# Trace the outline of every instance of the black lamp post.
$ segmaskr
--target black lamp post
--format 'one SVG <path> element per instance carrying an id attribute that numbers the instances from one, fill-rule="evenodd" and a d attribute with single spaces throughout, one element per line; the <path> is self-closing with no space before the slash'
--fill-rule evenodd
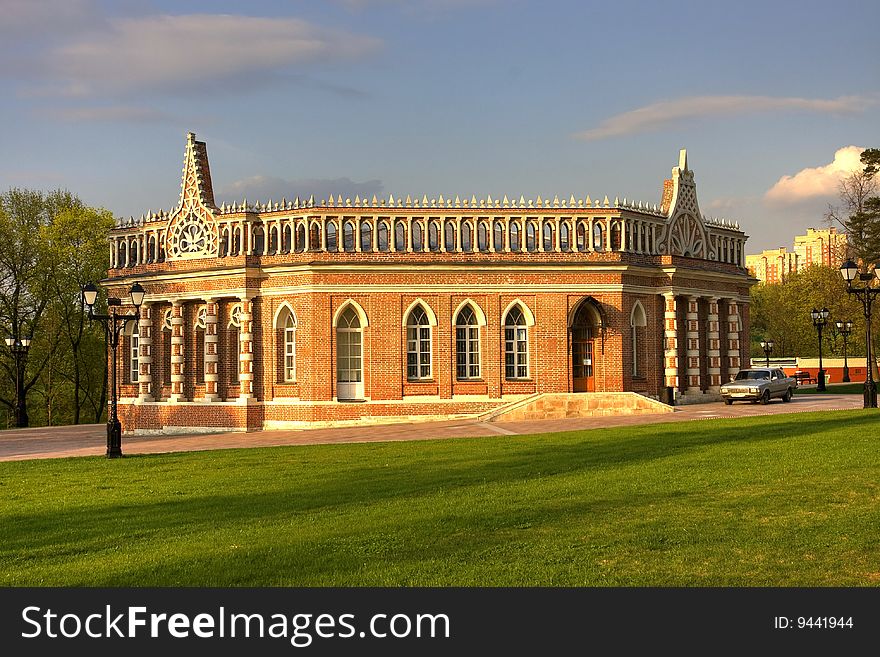
<path id="1" fill-rule="evenodd" d="M 27 355 L 31 342 L 31 338 L 22 338 L 10 337 L 5 339 L 6 344 L 12 353 L 15 364 L 15 384 L 16 396 L 14 413 L 15 417 L 15 427 L 22 428 L 29 426 L 29 420 L 26 405 L 25 374 Z"/>
<path id="2" fill-rule="evenodd" d="M 873 287 L 872 283 L 876 277 L 876 271 L 860 272 L 858 267 L 852 260 L 848 260 L 841 265 L 840 270 L 843 277 L 847 284 L 847 293 L 855 296 L 862 302 L 866 324 L 866 334 L 867 370 L 864 391 L 864 408 L 877 408 L 877 391 L 873 376 L 873 368 L 874 362 L 872 352 L 871 325 L 871 307 L 874 297 L 880 292 L 880 288 Z M 861 282 L 860 286 L 852 285 L 856 279 Z"/>
<path id="3" fill-rule="evenodd" d="M 826 308 L 819 310 L 814 308 L 810 313 L 814 325 L 817 329 L 818 334 L 819 354 L 819 368 L 817 376 L 817 391 L 821 392 L 826 390 L 825 379 L 825 373 L 822 362 L 822 331 L 827 322 L 831 312 Z"/>
<path id="4" fill-rule="evenodd" d="M 838 332 L 842 335 L 844 343 L 843 348 L 844 360 L 844 364 L 842 382 L 850 382 L 847 355 L 847 346 L 848 336 L 851 334 L 853 326 L 853 322 L 848 320 L 848 321 L 837 320 L 835 323 Z"/>
<path id="5" fill-rule="evenodd" d="M 770 367 L 769 358 L 775 345 L 774 340 L 761 340 L 760 344 L 765 354 L 766 362 L 766 367 Z"/>
<path id="6" fill-rule="evenodd" d="M 120 334 L 128 321 L 136 321 L 140 318 L 139 310 L 146 292 L 139 283 L 135 283 L 130 290 L 131 301 L 135 309 L 133 313 L 127 314 L 121 314 L 116 311 L 122 304 L 120 299 L 111 297 L 107 299 L 108 315 L 97 315 L 92 311 L 97 298 L 98 290 L 94 284 L 90 283 L 83 287 L 82 295 L 84 303 L 87 308 L 89 319 L 101 321 L 104 325 L 112 356 L 110 371 L 111 380 L 110 385 L 110 408 L 107 425 L 107 448 L 106 457 L 111 458 L 122 457 L 121 442 L 122 431 L 117 412 L 117 348 Z"/>

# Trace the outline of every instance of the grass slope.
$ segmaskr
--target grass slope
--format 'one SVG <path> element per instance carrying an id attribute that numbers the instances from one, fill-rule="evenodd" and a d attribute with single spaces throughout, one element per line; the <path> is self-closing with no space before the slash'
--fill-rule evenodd
<path id="1" fill-rule="evenodd" d="M 120 460 L 85 458 L 0 463 L 0 585 L 166 586 L 327 585 L 570 585 L 574 586 L 875 585 L 880 581 L 880 468 L 876 412 L 844 411 L 680 423 L 556 434 L 436 441 L 254 449 L 130 457 Z"/>

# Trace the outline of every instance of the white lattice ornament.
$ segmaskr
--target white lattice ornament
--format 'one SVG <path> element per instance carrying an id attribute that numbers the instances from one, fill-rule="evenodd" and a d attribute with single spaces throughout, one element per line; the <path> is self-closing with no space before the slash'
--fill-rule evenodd
<path id="1" fill-rule="evenodd" d="M 218 241 L 217 231 L 215 226 L 197 213 L 193 212 L 178 215 L 173 221 L 168 233 L 167 251 L 170 257 L 179 258 L 209 257 L 217 255 Z"/>
<path id="2" fill-rule="evenodd" d="M 688 214 L 678 215 L 670 231 L 669 240 L 669 253 L 673 255 L 679 255 L 696 258 L 704 258 L 704 232 L 700 223 L 696 218 Z"/>

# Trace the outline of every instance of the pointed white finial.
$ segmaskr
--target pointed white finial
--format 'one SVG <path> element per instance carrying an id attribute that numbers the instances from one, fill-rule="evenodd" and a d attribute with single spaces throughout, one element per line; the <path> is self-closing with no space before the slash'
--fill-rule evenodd
<path id="1" fill-rule="evenodd" d="M 592 205 L 592 201 L 590 196 L 589 193 L 586 197 L 585 202 L 586 207 L 590 207 Z"/>
<path id="2" fill-rule="evenodd" d="M 576 204 L 576 200 L 572 193 L 569 200 L 569 205 L 570 207 L 574 207 Z"/>
<path id="3" fill-rule="evenodd" d="M 407 207 L 412 207 L 412 200 L 410 195 L 407 195 L 406 199 L 405 204 Z"/>
<path id="4" fill-rule="evenodd" d="M 508 199 L 507 195 L 504 195 L 502 205 L 503 203 L 503 207 L 510 207 L 510 203 Z"/>
<path id="5" fill-rule="evenodd" d="M 558 195 L 556 195 L 554 196 L 553 207 L 554 207 L 558 208 L 560 203 Z"/>
<path id="6" fill-rule="evenodd" d="M 423 195 L 422 203 L 422 207 L 427 207 L 429 203 L 429 201 L 426 195 L 427 194 Z"/>
<path id="7" fill-rule="evenodd" d="M 461 205 L 461 201 L 459 196 L 457 195 L 456 195 L 454 204 L 456 207 L 460 207 Z"/>
<path id="8" fill-rule="evenodd" d="M 606 208 L 610 207 L 610 203 L 607 194 L 604 198 L 603 206 Z"/>
<path id="9" fill-rule="evenodd" d="M 472 195 L 471 202 L 471 207 L 476 207 L 477 205 L 477 201 L 475 195 Z"/>
<path id="10" fill-rule="evenodd" d="M 356 194 L 355 201 L 355 207 L 360 207 L 360 198 L 358 194 Z"/>
<path id="11" fill-rule="evenodd" d="M 536 206 L 540 208 L 541 206 L 542 208 L 542 199 L 540 195 L 539 194 L 536 200 Z"/>
<path id="12" fill-rule="evenodd" d="M 525 207 L 526 202 L 523 195 L 522 194 L 519 200 L 519 206 L 521 207 Z"/>

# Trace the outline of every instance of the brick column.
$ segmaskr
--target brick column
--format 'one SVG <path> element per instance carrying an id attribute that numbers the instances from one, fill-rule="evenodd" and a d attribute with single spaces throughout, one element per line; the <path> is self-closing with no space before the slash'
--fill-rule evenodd
<path id="1" fill-rule="evenodd" d="M 143 402 L 153 401 L 152 390 L 152 305 L 145 301 L 141 306 L 138 327 L 138 365 L 139 375 L 138 380 L 139 390 L 138 401 Z"/>
<path id="2" fill-rule="evenodd" d="M 241 305 L 239 343 L 239 381 L 240 389 L 239 400 L 253 399 L 253 306 L 252 301 L 247 295 L 240 297 Z"/>
<path id="3" fill-rule="evenodd" d="M 707 349 L 709 385 L 709 391 L 715 393 L 720 393 L 721 376 L 720 335 L 719 308 L 719 299 L 711 296 L 708 300 L 707 327 Z"/>
<path id="4" fill-rule="evenodd" d="M 664 293 L 664 358 L 665 368 L 664 372 L 665 386 L 679 389 L 678 337 L 677 302 L 674 293 Z"/>
<path id="5" fill-rule="evenodd" d="M 185 367 L 184 319 L 183 315 L 184 307 L 183 302 L 179 300 L 172 300 L 171 330 L 171 392 L 168 401 L 173 402 L 185 401 L 184 391 Z"/>
<path id="6" fill-rule="evenodd" d="M 727 334 L 728 370 L 730 374 L 735 373 L 740 367 L 740 330 L 741 324 L 736 301 L 729 300 L 727 304 L 728 312 L 727 318 L 728 328 Z"/>
<path id="7" fill-rule="evenodd" d="M 687 369 L 687 387 L 689 391 L 701 392 L 700 345 L 699 320 L 699 298 L 690 295 L 687 299 L 686 320 L 686 347 Z"/>
<path id="8" fill-rule="evenodd" d="M 218 362 L 219 358 L 218 351 L 218 304 L 216 298 L 206 298 L 206 324 L 204 334 L 204 366 L 205 394 L 204 398 L 205 402 L 219 401 L 218 386 Z"/>

